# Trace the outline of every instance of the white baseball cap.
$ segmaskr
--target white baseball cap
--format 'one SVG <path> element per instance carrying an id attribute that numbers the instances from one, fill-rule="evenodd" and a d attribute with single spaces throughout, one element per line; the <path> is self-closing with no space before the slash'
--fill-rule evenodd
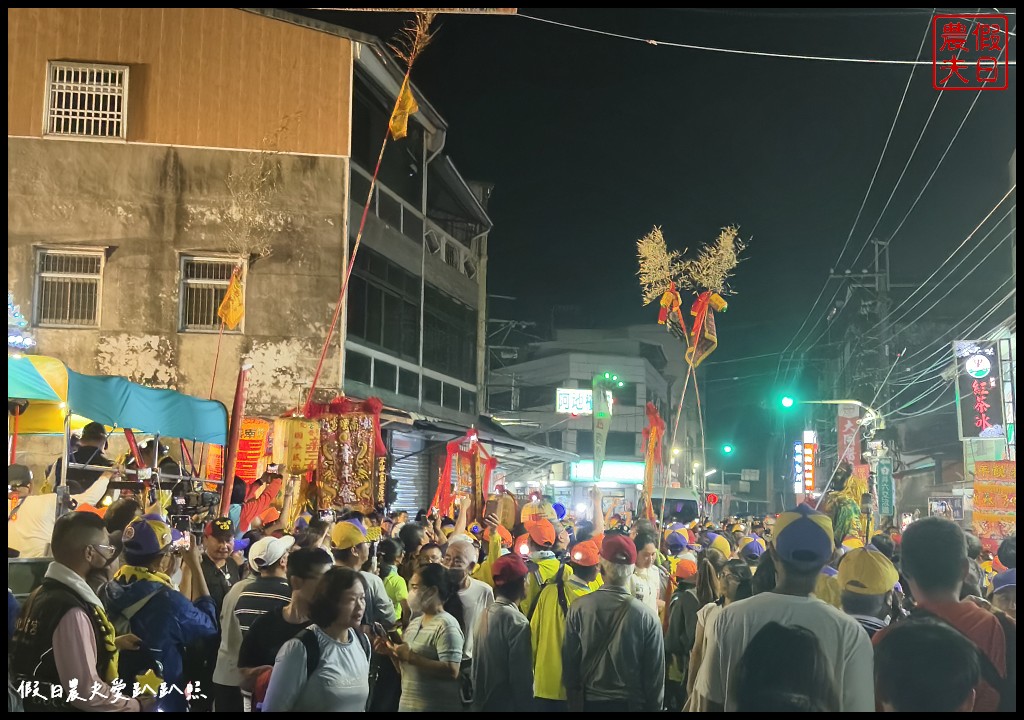
<path id="1" fill-rule="evenodd" d="M 249 552 L 249 564 L 254 572 L 258 572 L 262 569 L 280 561 L 295 544 L 295 538 L 287 535 L 280 538 L 272 536 L 263 537 L 252 545 Z"/>

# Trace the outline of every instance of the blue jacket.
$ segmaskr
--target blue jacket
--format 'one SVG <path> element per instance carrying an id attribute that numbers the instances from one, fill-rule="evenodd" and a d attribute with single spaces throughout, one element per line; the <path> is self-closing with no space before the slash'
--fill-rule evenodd
<path id="1" fill-rule="evenodd" d="M 183 678 L 183 653 L 185 646 L 197 640 L 218 635 L 217 611 L 211 596 L 203 596 L 192 603 L 180 593 L 158 582 L 143 580 L 126 583 L 119 580 L 106 585 L 104 602 L 112 619 L 148 597 L 147 601 L 129 620 L 132 632 L 143 641 L 139 651 L 121 651 L 119 662 L 119 674 L 131 689 L 137 674 L 142 674 L 159 663 L 163 671 L 157 671 L 169 688 L 174 684 L 182 694 L 187 684 L 194 678 Z M 183 712 L 187 710 L 187 702 L 184 695 L 171 689 L 169 694 L 157 703 L 160 712 Z M 199 692 L 209 696 L 214 688 L 201 687 Z"/>

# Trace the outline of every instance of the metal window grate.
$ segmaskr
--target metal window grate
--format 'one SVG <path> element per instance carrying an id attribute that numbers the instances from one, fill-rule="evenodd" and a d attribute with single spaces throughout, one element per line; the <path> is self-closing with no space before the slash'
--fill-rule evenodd
<path id="1" fill-rule="evenodd" d="M 44 250 L 39 253 L 36 283 L 36 325 L 43 327 L 95 327 L 99 325 L 100 296 L 104 255 L 102 251 L 92 252 L 70 251 L 65 252 Z"/>
<path id="2" fill-rule="evenodd" d="M 48 67 L 47 102 L 45 124 L 47 135 L 126 139 L 125 111 L 127 98 L 128 66 L 49 62 Z"/>
<path id="3" fill-rule="evenodd" d="M 457 248 L 452 243 L 446 243 L 444 247 L 444 258 L 447 265 L 460 270 L 460 254 Z"/>
<path id="4" fill-rule="evenodd" d="M 207 259 L 192 257 L 182 257 L 180 301 L 181 331 L 201 331 L 218 330 L 221 322 L 217 313 L 228 286 L 237 261 L 229 259 Z M 241 332 L 241 325 L 234 331 Z"/>

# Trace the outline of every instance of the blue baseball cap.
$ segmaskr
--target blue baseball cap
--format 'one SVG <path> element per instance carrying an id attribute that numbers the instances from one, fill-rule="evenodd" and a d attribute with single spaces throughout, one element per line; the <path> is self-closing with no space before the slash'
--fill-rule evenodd
<path id="1" fill-rule="evenodd" d="M 1004 590 L 1015 589 L 1016 569 L 1014 568 L 998 574 L 992 579 L 992 594 L 996 594 Z"/>
<path id="2" fill-rule="evenodd" d="M 122 536 L 126 559 L 131 564 L 169 551 L 175 538 L 174 532 L 170 526 L 159 520 L 139 518 L 130 523 L 125 529 Z M 177 540 L 182 536 L 179 532 Z"/>
<path id="3" fill-rule="evenodd" d="M 829 562 L 834 551 L 833 526 L 829 516 L 817 511 L 804 503 L 789 511 L 780 514 L 773 529 L 773 546 L 781 559 L 796 568 L 809 571 L 819 569 Z"/>

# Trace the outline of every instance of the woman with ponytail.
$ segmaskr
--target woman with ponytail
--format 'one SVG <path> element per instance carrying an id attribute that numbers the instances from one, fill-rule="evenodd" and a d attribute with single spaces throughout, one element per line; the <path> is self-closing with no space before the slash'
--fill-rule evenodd
<path id="1" fill-rule="evenodd" d="M 708 633 L 713 632 L 713 621 L 723 608 L 733 602 L 751 597 L 753 593 L 752 585 L 753 575 L 750 568 L 744 560 L 732 559 L 721 563 L 717 572 L 717 585 L 722 595 L 713 603 L 703 606 L 697 613 L 697 620 L 694 643 L 688 669 L 687 694 L 692 697 L 692 689 L 705 653 Z M 714 567 L 714 559 L 707 559 L 703 561 L 710 568 Z M 703 708 L 694 708 L 691 703 L 686 709 L 692 711 L 699 711 Z M 705 573 L 708 569 L 702 566 L 701 572 Z M 698 589 L 700 580 L 698 577 Z"/>
<path id="2" fill-rule="evenodd" d="M 404 633 L 404 643 L 397 645 L 382 639 L 377 641 L 377 652 L 391 656 L 400 665 L 402 690 L 399 712 L 463 712 L 459 680 L 464 638 L 462 603 L 459 598 L 458 585 L 442 565 L 429 564 L 416 571 L 409 584 L 408 604 L 415 616 Z"/>

